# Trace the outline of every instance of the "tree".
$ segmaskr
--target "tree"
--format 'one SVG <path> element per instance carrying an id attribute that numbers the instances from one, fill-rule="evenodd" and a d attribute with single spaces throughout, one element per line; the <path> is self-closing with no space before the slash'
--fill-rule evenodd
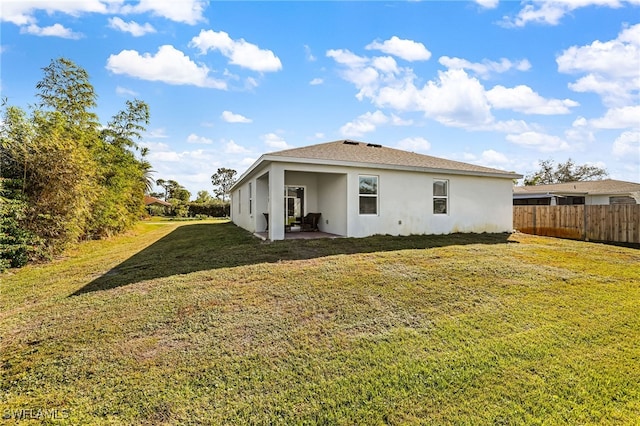
<path id="1" fill-rule="evenodd" d="M 212 198 L 208 191 L 204 190 L 200 190 L 202 191 L 198 191 L 196 200 L 194 201 L 197 203 L 208 203 L 212 201 Z"/>
<path id="2" fill-rule="evenodd" d="M 188 202 L 191 196 L 190 192 L 175 180 L 171 180 L 157 179 L 155 183 L 165 189 L 165 193 L 164 200 L 167 201 L 176 200 L 184 202 Z"/>
<path id="3" fill-rule="evenodd" d="M 608 173 L 605 169 L 589 165 L 576 165 L 573 160 L 569 158 L 565 163 L 560 163 L 556 165 L 554 161 L 550 159 L 546 160 L 539 160 L 540 169 L 536 172 L 525 177 L 524 181 L 524 185 L 528 186 L 560 183 L 582 181 L 601 180 L 607 177 Z"/>
<path id="4" fill-rule="evenodd" d="M 226 168 L 218 168 L 217 172 L 211 177 L 214 188 L 214 192 L 215 196 L 223 201 L 227 201 L 229 197 L 230 190 L 235 182 L 235 176 L 237 172 L 235 170 Z"/>
<path id="5" fill-rule="evenodd" d="M 99 126 L 97 114 L 89 111 L 97 106 L 97 95 L 89 81 L 88 72 L 67 58 L 59 58 L 52 61 L 47 67 L 43 68 L 44 78 L 35 86 L 39 91 L 36 96 L 42 100 L 38 107 L 48 107 L 64 115 L 69 123 L 82 127 L 95 129 Z"/>
<path id="6" fill-rule="evenodd" d="M 44 70 L 43 79 L 37 84 L 39 104 L 33 107 L 30 115 L 21 109 L 2 102 L 3 115 L 0 127 L 0 265 L 20 266 L 28 258 L 58 253 L 68 245 L 82 239 L 107 236 L 130 227 L 140 217 L 143 210 L 143 194 L 151 182 L 151 165 L 145 158 L 146 150 L 141 150 L 139 159 L 135 151 L 139 149 L 137 142 L 149 119 L 149 108 L 144 102 L 137 100 L 127 102 L 124 110 L 119 112 L 102 130 L 96 114 L 91 111 L 96 105 L 97 96 L 85 70 L 68 59 L 60 58 L 52 61 Z"/>

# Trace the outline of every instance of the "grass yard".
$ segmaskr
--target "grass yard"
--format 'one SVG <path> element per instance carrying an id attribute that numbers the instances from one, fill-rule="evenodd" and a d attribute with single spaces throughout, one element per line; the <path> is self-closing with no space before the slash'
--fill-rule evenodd
<path id="1" fill-rule="evenodd" d="M 84 243 L 65 258 L 0 275 L 0 411 L 4 422 L 26 424 L 369 424 L 640 424 L 640 250 L 526 235 L 467 235 L 261 242 L 228 222 L 166 222 L 141 224 L 130 234 L 109 240 Z"/>

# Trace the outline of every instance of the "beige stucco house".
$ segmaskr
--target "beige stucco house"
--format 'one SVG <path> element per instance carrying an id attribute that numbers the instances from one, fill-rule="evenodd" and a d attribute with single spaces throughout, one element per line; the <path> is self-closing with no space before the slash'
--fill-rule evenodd
<path id="1" fill-rule="evenodd" d="M 242 175 L 231 189 L 231 218 L 235 224 L 251 232 L 267 232 L 270 240 L 285 239 L 285 231 L 295 230 L 303 217 L 309 213 L 321 213 L 317 228 L 321 231 L 346 237 L 363 237 L 378 234 L 402 235 L 419 234 L 442 234 L 458 232 L 507 232 L 512 230 L 512 180 L 523 177 L 515 173 L 384 147 L 380 145 L 346 140 L 341 140 L 299 148 L 264 154 Z"/>

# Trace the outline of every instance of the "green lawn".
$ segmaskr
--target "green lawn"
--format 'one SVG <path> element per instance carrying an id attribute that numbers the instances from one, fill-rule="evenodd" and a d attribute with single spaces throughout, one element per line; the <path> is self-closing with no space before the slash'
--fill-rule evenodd
<path id="1" fill-rule="evenodd" d="M 9 424 L 24 416 L 23 424 L 152 424 L 639 424 L 640 414 L 640 250 L 525 235 L 476 235 L 384 237 L 263 243 L 228 222 L 141 223 L 132 233 L 108 240 L 87 242 L 60 260 L 0 275 L 0 413 Z"/>

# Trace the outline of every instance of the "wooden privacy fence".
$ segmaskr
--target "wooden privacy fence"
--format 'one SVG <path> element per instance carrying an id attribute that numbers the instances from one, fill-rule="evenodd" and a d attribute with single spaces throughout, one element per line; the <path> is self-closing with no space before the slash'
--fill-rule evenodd
<path id="1" fill-rule="evenodd" d="M 513 224 L 515 229 L 521 232 L 537 235 L 586 240 L 631 243 L 640 244 L 640 205 L 621 205 L 572 205 L 550 206 L 539 205 L 525 206 L 513 206 Z"/>

